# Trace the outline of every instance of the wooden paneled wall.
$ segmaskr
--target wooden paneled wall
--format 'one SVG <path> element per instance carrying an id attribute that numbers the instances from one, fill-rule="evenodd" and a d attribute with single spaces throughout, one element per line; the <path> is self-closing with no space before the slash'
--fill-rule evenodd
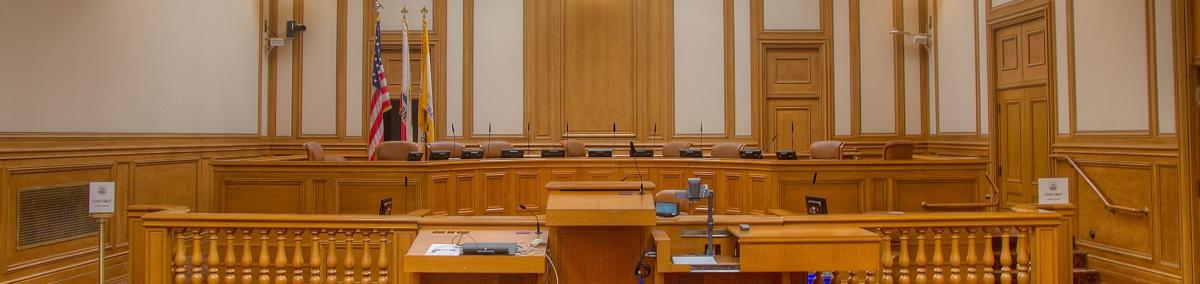
<path id="1" fill-rule="evenodd" d="M 430 6 L 433 88 L 439 140 L 480 141 L 494 139 L 538 146 L 555 145 L 562 138 L 578 138 L 594 145 L 621 144 L 629 140 L 654 146 L 670 140 L 689 140 L 704 147 L 721 141 L 736 141 L 768 148 L 796 148 L 803 153 L 810 142 L 828 139 L 846 140 L 872 153 L 888 140 L 916 140 L 932 154 L 987 157 L 987 108 L 970 112 L 970 117 L 938 116 L 937 71 L 929 49 L 908 42 L 904 36 L 888 34 L 889 30 L 920 32 L 933 28 L 937 4 L 931 1 L 721 0 L 723 17 L 708 20 L 722 22 L 723 28 L 710 34 L 724 44 L 724 61 L 718 101 L 700 102 L 694 98 L 716 98 L 676 93 L 678 60 L 676 44 L 678 17 L 697 17 L 670 0 L 574 2 L 568 1 L 509 1 L 521 5 L 520 13 L 498 16 L 493 9 L 478 10 L 473 0 L 391 1 L 383 14 L 385 58 L 394 98 L 400 95 L 398 54 L 400 45 L 398 6 L 407 5 L 413 56 L 419 56 L 420 5 Z M 371 1 L 351 1 L 313 5 L 305 0 L 281 0 L 271 11 L 275 29 L 291 18 L 304 22 L 304 14 L 337 14 L 337 53 L 310 54 L 303 45 L 321 44 L 302 38 L 273 54 L 268 132 L 274 145 L 292 149 L 301 141 L 319 141 L 361 152 L 361 129 L 369 112 L 362 103 L 369 98 L 370 50 L 376 16 Z M 306 91 L 304 61 L 333 62 L 337 68 L 335 104 L 318 106 L 336 114 L 335 134 L 305 133 L 306 114 L 315 106 L 305 105 Z M 501 40 L 475 30 L 475 21 L 500 17 L 523 17 L 520 37 L 505 38 L 524 47 L 522 65 L 503 68 L 474 57 L 494 56 L 475 40 Z M 499 84 L 482 78 L 475 69 L 521 73 L 521 97 L 483 87 Z M 986 121 L 970 133 L 938 131 L 938 119 Z M 710 122 L 702 135 L 693 124 L 701 121 L 680 122 L 682 106 L 705 105 L 704 122 Z M 971 28 L 969 36 L 943 39 L 977 52 L 979 36 Z M 947 90 L 943 97 L 969 96 L 978 103 L 983 98 L 972 83 L 970 94 Z M 864 27 L 863 11 L 892 17 Z M 475 116 L 496 117 L 495 111 L 507 120 L 495 122 L 497 130 L 488 136 L 488 122 Z M 493 109 L 519 99 L 521 114 L 513 114 L 511 108 Z M 884 61 L 872 57 L 880 47 L 893 54 Z M 889 126 L 889 130 L 862 130 L 863 123 Z M 480 105 L 500 95 L 505 104 Z M 986 18 L 975 10 L 968 18 L 981 22 Z M 793 12 L 764 11 L 770 9 L 799 9 Z M 362 55 L 354 51 L 361 38 Z M 957 57 L 942 63 L 952 67 Z M 982 68 L 978 61 L 968 69 Z M 971 8 L 987 6 L 970 2 Z"/>
<path id="2" fill-rule="evenodd" d="M 0 235 L 0 283 L 65 281 L 69 283 L 95 282 L 98 237 L 56 241 L 18 248 L 16 244 L 18 229 L 18 192 L 37 188 L 100 181 L 116 182 L 117 214 L 107 228 L 108 274 L 119 276 L 128 272 L 129 239 L 123 214 L 130 204 L 167 204 L 191 207 L 204 207 L 199 201 L 211 199 L 203 189 L 210 187 L 211 164 L 218 160 L 256 157 L 267 153 L 266 141 L 255 135 L 244 136 L 228 135 L 181 135 L 169 136 L 107 135 L 70 136 L 30 135 L 0 135 L 0 227 L 5 228 Z"/>
<path id="3" fill-rule="evenodd" d="M 1073 225 L 1078 249 L 1090 253 L 1092 267 L 1101 270 L 1103 281 L 1111 282 L 1193 283 L 1197 282 L 1195 234 L 1196 188 L 1187 139 L 1194 139 L 1194 128 L 1188 129 L 1190 104 L 1194 82 L 1187 64 L 1193 51 L 1187 50 L 1188 26 L 1188 2 L 1171 0 L 1151 0 L 1098 4 L 1067 0 L 1025 0 L 1000 2 L 992 0 L 987 15 L 990 27 L 999 27 L 1018 19 L 1038 14 L 1046 15 L 1049 49 L 1044 74 L 1049 74 L 1049 113 L 1050 148 L 1048 154 L 1037 153 L 1031 157 L 1049 165 L 1049 176 L 1071 178 L 1071 201 L 1079 208 Z M 1131 214 L 1108 211 L 1090 186 L 1065 158 L 1051 158 L 1046 156 L 1071 156 L 1109 201 L 1117 205 L 1149 209 L 1149 214 Z M 998 105 L 1003 94 L 1006 72 L 994 76 L 991 105 Z M 1097 56 L 1106 57 L 1120 56 L 1124 61 L 1099 60 Z M 1102 122 L 1109 119 L 1123 120 L 1119 122 Z M 994 146 L 1004 141 L 992 140 Z M 1123 89 L 1109 88 L 1119 84 Z"/>
<path id="4" fill-rule="evenodd" d="M 379 199 L 393 197 L 396 213 L 429 208 L 434 215 L 519 215 L 518 205 L 523 204 L 535 211 L 543 210 L 547 195 L 544 184 L 553 181 L 599 181 L 644 178 L 657 184 L 659 189 L 683 189 L 689 177 L 698 177 L 716 191 L 716 210 L 722 214 L 767 214 L 770 208 L 804 212 L 805 194 L 829 197 L 832 213 L 859 213 L 871 211 L 927 211 L 923 203 L 958 203 L 991 202 L 985 197 L 992 192 L 983 175 L 988 162 L 984 160 L 840 161 L 705 160 L 702 165 L 691 159 L 642 159 L 636 167 L 630 159 L 532 159 L 506 160 L 411 162 L 337 163 L 283 161 L 226 161 L 215 164 L 210 191 L 210 204 L 200 206 L 216 212 L 245 213 L 285 213 L 370 214 L 376 212 Z M 820 174 L 816 186 L 811 185 L 814 171 Z"/>

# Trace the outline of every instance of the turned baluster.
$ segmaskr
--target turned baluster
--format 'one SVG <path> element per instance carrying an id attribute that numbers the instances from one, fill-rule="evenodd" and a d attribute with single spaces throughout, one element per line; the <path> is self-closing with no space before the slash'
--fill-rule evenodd
<path id="1" fill-rule="evenodd" d="M 312 284 L 317 284 L 321 283 L 321 252 L 320 237 L 326 231 L 323 229 L 318 232 L 314 231 L 310 232 L 311 243 L 310 246 L 310 257 L 308 263 L 310 270 L 309 282 Z"/>
<path id="2" fill-rule="evenodd" d="M 932 264 L 933 267 L 932 282 L 936 284 L 944 284 L 945 282 L 944 267 L 945 263 L 943 255 L 942 242 L 944 229 L 938 228 L 933 229 L 934 245 Z"/>
<path id="3" fill-rule="evenodd" d="M 1011 252 L 1009 228 L 1001 228 L 1001 248 L 1000 263 L 1001 267 L 1000 276 L 1000 283 L 1005 284 L 1012 284 L 1013 276 L 1011 267 L 1013 263 Z"/>
<path id="4" fill-rule="evenodd" d="M 1017 239 L 1017 283 L 1022 284 L 1028 284 L 1030 281 L 1030 273 L 1029 273 L 1031 266 L 1029 252 L 1029 245 L 1030 241 L 1026 228 L 1018 228 L 1019 232 Z"/>
<path id="5" fill-rule="evenodd" d="M 191 276 L 191 284 L 201 283 L 204 279 L 203 272 L 204 259 L 202 253 L 202 247 L 200 239 L 202 238 L 201 231 L 194 229 L 192 231 L 192 243 L 191 266 L 192 273 Z"/>
<path id="6" fill-rule="evenodd" d="M 326 283 L 337 283 L 339 278 L 337 267 L 339 264 L 336 251 L 337 233 L 339 231 L 330 231 L 328 238 L 329 243 L 326 259 Z"/>
<path id="7" fill-rule="evenodd" d="M 292 284 L 305 284 L 304 270 L 306 264 L 306 260 L 303 256 L 302 245 L 304 230 L 294 230 L 293 232 L 294 238 L 293 244 L 292 263 L 293 272 L 292 277 Z"/>
<path id="8" fill-rule="evenodd" d="M 377 283 L 389 283 L 389 263 L 387 245 L 389 241 L 389 234 L 385 232 L 381 237 L 380 244 L 379 243 L 380 249 L 379 248 L 380 253 L 376 265 L 378 268 L 378 276 Z"/>
<path id="9" fill-rule="evenodd" d="M 225 274 L 223 283 L 228 284 L 235 284 L 237 280 L 237 258 L 235 254 L 234 242 L 236 229 L 225 229 L 225 249 L 224 258 Z"/>
<path id="10" fill-rule="evenodd" d="M 876 279 L 873 271 L 869 270 L 865 272 L 865 277 L 863 282 L 861 283 L 872 284 L 877 284 Z"/>
<path id="11" fill-rule="evenodd" d="M 976 228 L 968 228 L 966 233 L 967 239 L 967 254 L 965 262 L 966 272 L 965 282 L 968 284 L 979 284 L 979 279 L 977 267 L 978 261 L 976 251 L 975 235 L 977 230 Z"/>
<path id="12" fill-rule="evenodd" d="M 926 256 L 925 235 L 926 232 L 924 228 L 917 229 L 917 248 L 915 260 L 916 274 L 913 281 L 917 284 L 924 284 L 928 283 L 928 276 L 926 275 L 928 260 Z"/>
<path id="13" fill-rule="evenodd" d="M 276 284 L 286 284 L 288 281 L 287 275 L 288 261 L 286 250 L 286 236 L 287 230 L 280 230 L 276 238 L 277 242 L 274 266 L 276 268 L 274 282 Z"/>
<path id="14" fill-rule="evenodd" d="M 270 274 L 270 267 L 271 261 L 269 252 L 270 242 L 270 230 L 268 229 L 260 233 L 261 244 L 260 248 L 258 265 L 259 269 L 258 284 L 270 284 L 271 279 Z"/>
<path id="15" fill-rule="evenodd" d="M 355 274 L 357 269 L 354 257 L 353 246 L 354 236 L 360 233 L 356 230 L 346 234 L 346 252 L 345 257 L 343 260 L 344 277 L 341 283 L 355 283 Z"/>
<path id="16" fill-rule="evenodd" d="M 242 229 L 242 253 L 241 264 L 242 268 L 241 273 L 241 284 L 253 284 L 253 272 L 252 268 L 253 262 L 252 250 L 250 244 L 253 231 L 249 229 Z"/>
<path id="17" fill-rule="evenodd" d="M 893 261 L 891 251 L 891 230 L 879 229 L 878 233 L 882 236 L 881 241 L 881 283 L 891 284 L 893 280 L 892 275 L 892 271 Z"/>
<path id="18" fill-rule="evenodd" d="M 219 239 L 217 229 L 210 229 L 209 232 L 210 235 L 209 239 L 208 256 L 206 260 L 206 263 L 208 267 L 207 284 L 219 284 L 221 279 L 219 267 L 221 263 L 221 259 L 219 255 L 218 241 Z"/>
<path id="19" fill-rule="evenodd" d="M 372 259 L 370 251 L 371 244 L 374 231 L 369 232 L 364 232 L 363 245 L 363 250 L 362 257 L 359 262 L 359 266 L 362 268 L 361 283 L 371 283 L 372 267 Z"/>
<path id="20" fill-rule="evenodd" d="M 174 249 L 175 253 L 172 263 L 174 275 L 174 284 L 183 284 L 187 282 L 187 258 L 185 242 L 185 237 L 182 230 L 174 230 L 173 234 L 175 241 Z"/>
<path id="21" fill-rule="evenodd" d="M 983 272 L 981 282 L 984 283 L 991 284 L 996 282 L 994 266 L 995 264 L 995 257 L 993 245 L 993 228 L 985 228 L 984 231 L 983 243 L 984 253 L 982 258 Z"/>
<path id="22" fill-rule="evenodd" d="M 909 231 L 906 229 L 901 229 L 899 237 L 900 239 L 900 254 L 897 265 L 899 268 L 899 274 L 898 278 L 900 284 L 907 284 L 911 283 L 911 278 L 909 274 L 909 268 L 910 260 L 908 241 L 909 237 L 908 235 Z"/>
<path id="23" fill-rule="evenodd" d="M 961 264 L 962 264 L 959 245 L 960 233 L 960 228 L 951 228 L 950 240 L 950 248 L 951 250 L 949 264 L 949 279 L 951 284 L 962 284 L 961 269 Z"/>

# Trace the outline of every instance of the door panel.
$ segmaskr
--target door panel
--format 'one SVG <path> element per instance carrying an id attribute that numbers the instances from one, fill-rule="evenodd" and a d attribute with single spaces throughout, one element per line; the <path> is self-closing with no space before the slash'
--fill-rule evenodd
<path id="1" fill-rule="evenodd" d="M 1048 40 L 1045 18 L 1038 18 L 996 29 L 994 36 L 995 54 L 993 71 L 997 74 L 997 142 L 999 174 L 1004 198 L 1008 204 L 1036 202 L 1037 179 L 1050 176 L 1050 148 L 1053 141 L 1051 104 L 1049 98 L 1048 80 L 1050 73 L 1048 66 Z"/>
<path id="2" fill-rule="evenodd" d="M 1022 116 L 1023 108 L 1020 100 L 1023 90 L 1018 89 L 1001 92 L 999 97 L 1001 102 L 1000 113 L 1000 139 L 999 151 L 1001 170 L 1000 179 L 1005 200 L 1023 200 L 1025 196 L 1024 184 L 1025 178 L 1024 171 L 1025 157 L 1029 156 L 1023 149 L 1024 141 Z"/>
<path id="3" fill-rule="evenodd" d="M 778 149 L 795 149 L 799 153 L 806 152 L 812 142 L 826 138 L 826 115 L 821 107 L 823 99 L 826 95 L 824 90 L 825 68 L 822 51 L 816 47 L 773 47 L 765 50 L 763 70 L 764 110 L 761 117 L 763 131 L 762 140 L 764 151 L 773 152 Z M 794 125 L 794 137 L 791 133 Z M 774 143 L 770 143 L 774 136 Z"/>

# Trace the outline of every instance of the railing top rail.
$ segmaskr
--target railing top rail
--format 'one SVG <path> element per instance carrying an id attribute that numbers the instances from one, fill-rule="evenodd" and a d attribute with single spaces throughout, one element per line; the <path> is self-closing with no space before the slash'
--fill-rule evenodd
<path id="1" fill-rule="evenodd" d="M 879 214 L 815 215 L 794 215 L 782 217 L 784 224 L 838 225 L 848 225 L 852 224 L 861 227 L 960 227 L 983 226 L 1060 226 L 1062 215 L 1054 212 L 975 212 L 931 213 Z"/>
<path id="2" fill-rule="evenodd" d="M 1106 209 L 1113 212 L 1118 212 L 1118 211 L 1131 213 L 1148 215 L 1150 212 L 1148 207 L 1139 208 L 1117 205 L 1111 202 L 1107 197 L 1085 172 L 1081 169 L 1074 159 L 1066 155 L 1053 155 L 1050 157 L 1066 160 L 1071 167 L 1076 171 L 1103 203 Z"/>
<path id="3" fill-rule="evenodd" d="M 278 228 L 305 229 L 369 229 L 392 230 L 416 229 L 419 217 L 402 215 L 383 216 L 375 215 L 336 215 L 314 214 L 250 214 L 228 213 L 181 213 L 157 212 L 143 216 L 144 226 L 148 228 Z"/>

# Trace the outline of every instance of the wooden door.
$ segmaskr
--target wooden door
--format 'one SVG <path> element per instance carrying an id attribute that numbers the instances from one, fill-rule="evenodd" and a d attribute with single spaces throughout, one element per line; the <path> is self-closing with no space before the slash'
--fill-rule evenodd
<path id="1" fill-rule="evenodd" d="M 1036 202 L 1037 179 L 1050 176 L 1050 146 L 1052 142 L 1051 107 L 1048 84 L 1049 73 L 1047 52 L 1048 48 L 1045 18 L 1036 18 L 995 29 L 994 38 L 995 49 L 993 69 L 996 76 L 997 127 L 998 177 L 1004 200 L 1010 204 Z"/>
<path id="2" fill-rule="evenodd" d="M 761 143 L 765 146 L 764 151 L 773 152 L 778 149 L 795 149 L 799 153 L 805 153 L 812 142 L 825 139 L 826 135 L 825 124 L 826 118 L 822 102 L 825 95 L 825 72 L 826 68 L 821 51 L 818 47 L 799 46 L 769 47 L 765 52 L 763 68 L 763 86 L 765 103 L 761 118 L 764 123 L 764 130 Z M 773 144 L 771 138 L 776 138 Z"/>

